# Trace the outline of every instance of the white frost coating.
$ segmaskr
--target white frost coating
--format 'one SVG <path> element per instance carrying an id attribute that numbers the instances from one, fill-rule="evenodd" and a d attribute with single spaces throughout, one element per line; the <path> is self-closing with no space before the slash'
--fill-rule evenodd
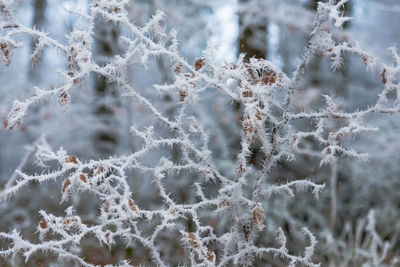
<path id="1" fill-rule="evenodd" d="M 87 225 L 82 218 L 75 214 L 73 206 L 67 209 L 64 216 L 56 216 L 43 211 L 37 228 L 41 242 L 33 243 L 22 238 L 18 232 L 0 233 L 0 239 L 11 241 L 10 247 L 0 251 L 0 256 L 9 257 L 21 253 L 27 262 L 33 254 L 45 252 L 76 262 L 83 266 L 94 266 L 83 258 L 76 250 L 86 236 L 93 236 L 101 243 L 112 247 L 119 238 L 129 245 L 139 243 L 150 252 L 153 262 L 160 266 L 169 266 L 169 259 L 164 256 L 159 245 L 165 231 L 177 231 L 190 266 L 228 266 L 234 264 L 251 266 L 255 258 L 268 254 L 282 259 L 290 266 L 319 266 L 313 259 L 317 239 L 308 229 L 303 228 L 303 234 L 309 241 L 302 255 L 290 255 L 283 230 L 278 227 L 277 238 L 278 247 L 255 246 L 255 239 L 263 233 L 266 220 L 263 205 L 276 193 L 285 193 L 295 197 L 295 191 L 309 188 L 316 196 L 325 187 L 308 180 L 293 181 L 279 186 L 268 183 L 269 172 L 281 161 L 295 160 L 296 153 L 319 155 L 321 165 L 334 163 L 340 155 L 365 160 L 367 156 L 342 145 L 343 137 L 377 130 L 363 123 L 365 117 L 373 113 L 398 113 L 400 105 L 389 106 L 387 98 L 394 88 L 399 92 L 397 81 L 400 59 L 395 50 L 391 50 L 397 66 L 381 66 L 383 89 L 376 104 L 366 109 L 349 112 L 343 111 L 331 96 L 324 96 L 326 107 L 320 111 L 295 113 L 292 96 L 311 58 L 318 53 L 332 57 L 332 68 L 337 69 L 342 62 L 341 53 L 350 52 L 360 56 L 369 70 L 376 64 L 375 59 L 361 49 L 359 44 L 336 43 L 330 33 L 320 27 L 330 19 L 337 28 L 350 18 L 341 16 L 340 9 L 345 2 L 320 4 L 309 44 L 300 63 L 292 77 L 267 60 L 255 59 L 245 62 L 241 56 L 237 62 L 221 65 L 217 64 L 208 51 L 192 65 L 178 51 L 178 42 L 175 31 L 168 31 L 161 25 L 166 18 L 160 10 L 142 27 L 136 26 L 128 17 L 126 7 L 129 1 L 107 0 L 91 1 L 87 14 L 74 13 L 89 23 L 86 31 L 74 30 L 67 37 L 66 44 L 61 44 L 39 30 L 27 28 L 15 21 L 10 8 L 10 1 L 0 0 L 1 12 L 7 15 L 13 27 L 2 24 L 4 34 L 0 39 L 3 64 L 9 65 L 13 49 L 17 48 L 16 40 L 21 36 L 34 36 L 39 43 L 31 58 L 34 63 L 40 60 L 41 50 L 47 47 L 56 47 L 68 60 L 68 69 L 60 71 L 64 81 L 57 87 L 47 90 L 36 89 L 33 96 L 22 101 L 16 100 L 7 118 L 7 130 L 16 127 L 25 116 L 29 116 L 30 106 L 50 96 L 56 96 L 65 112 L 71 104 L 71 95 L 91 73 L 102 76 L 125 91 L 123 97 L 133 98 L 144 106 L 164 126 L 176 134 L 166 137 L 157 137 L 152 126 L 142 130 L 131 126 L 130 132 L 144 141 L 142 147 L 132 154 L 85 162 L 61 148 L 55 152 L 43 141 L 37 144 L 36 163 L 43 168 L 48 163 L 57 164 L 59 169 L 33 175 L 17 170 L 18 179 L 0 192 L 1 199 L 9 197 L 33 180 L 41 183 L 56 179 L 63 179 L 61 202 L 68 202 L 72 192 L 89 192 L 99 197 L 100 216 L 95 224 Z M 214 164 L 207 132 L 202 122 L 186 111 L 209 88 L 215 88 L 228 99 L 240 103 L 242 107 L 241 149 L 238 153 L 234 176 L 224 176 Z M 171 83 L 155 86 L 157 90 L 169 91 L 180 99 L 179 113 L 174 119 L 168 118 L 152 100 L 143 96 L 129 83 L 124 71 L 127 66 L 136 65 L 147 67 L 149 59 L 161 56 L 168 58 L 174 79 Z M 95 64 L 92 53 L 94 19 L 101 19 L 123 26 L 125 35 L 121 39 L 126 46 L 126 52 L 105 65 Z M 128 183 L 127 170 L 153 175 L 152 181 L 164 206 L 147 210 L 139 206 Z M 165 182 L 166 174 L 178 174 L 182 171 L 189 171 L 196 174 L 196 202 L 189 204 L 177 203 L 172 197 Z M 183 153 L 179 163 L 163 157 L 152 167 L 141 162 L 144 157 L 149 157 L 161 146 L 178 146 Z M 262 142 L 263 166 L 258 171 L 250 195 L 246 179 L 252 172 L 249 162 L 254 142 Z M 216 229 L 202 221 L 204 209 L 211 210 L 214 218 L 227 213 L 230 217 L 230 230 L 223 233 L 217 233 Z M 314 139 L 321 144 L 320 151 L 309 151 L 298 145 L 308 138 Z M 299 120 L 315 121 L 315 128 L 308 132 L 300 131 L 294 123 Z M 215 182 L 218 193 L 216 197 L 208 196 L 204 189 L 207 182 Z M 375 235 L 373 214 L 367 227 L 377 245 L 382 246 L 382 241 Z M 141 228 L 153 218 L 159 218 L 158 223 L 149 235 Z M 182 219 L 190 220 L 194 230 L 189 231 L 177 222 Z M 328 118 L 341 124 L 337 129 L 328 128 L 325 123 Z M 128 266 L 128 261 L 122 260 L 118 266 Z M 237 86 L 226 86 L 234 80 Z"/>

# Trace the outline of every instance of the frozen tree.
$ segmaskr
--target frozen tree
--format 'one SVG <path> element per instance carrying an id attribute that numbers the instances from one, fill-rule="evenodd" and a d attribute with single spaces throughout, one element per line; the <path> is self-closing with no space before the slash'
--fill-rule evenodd
<path id="1" fill-rule="evenodd" d="M 122 249 L 133 248 L 133 255 L 120 255 L 111 262 L 116 266 L 147 264 L 165 266 L 181 264 L 199 266 L 255 265 L 261 257 L 264 262 L 292 266 L 320 266 L 322 260 L 316 255 L 317 241 L 314 233 L 305 226 L 294 233 L 302 248 L 293 253 L 285 224 L 274 228 L 275 238 L 271 238 L 271 227 L 278 216 L 288 222 L 296 221 L 289 209 L 271 210 L 269 205 L 280 195 L 298 198 L 299 192 L 309 189 L 317 199 L 325 185 L 304 177 L 280 183 L 271 182 L 271 175 L 286 162 L 295 161 L 306 154 L 320 167 L 331 166 L 331 186 L 336 183 L 336 166 L 340 158 L 367 160 L 367 155 L 356 151 L 347 139 L 379 130 L 365 122 L 369 117 L 396 113 L 400 110 L 398 77 L 400 72 L 400 58 L 394 47 L 390 49 L 394 62 L 393 66 L 384 64 L 363 49 L 359 42 L 341 42 L 333 32 L 350 19 L 341 12 L 346 0 L 319 2 L 308 44 L 293 74 L 289 74 L 268 60 L 240 56 L 236 62 L 216 64 L 211 45 L 192 63 L 181 54 L 176 31 L 164 26 L 168 18 L 159 10 L 143 25 L 137 25 L 127 12 L 132 9 L 128 0 L 96 0 L 89 3 L 86 13 L 75 10 L 68 10 L 83 22 L 84 27 L 75 27 L 62 42 L 39 30 L 28 27 L 18 21 L 13 9 L 13 0 L 0 0 L 0 10 L 5 19 L 1 24 L 0 53 L 2 64 L 11 65 L 15 52 L 29 36 L 38 41 L 30 60 L 39 62 L 42 48 L 55 48 L 66 61 L 66 68 L 55 72 L 62 78 L 57 86 L 49 88 L 35 88 L 30 97 L 14 101 L 4 125 L 7 130 L 15 129 L 31 112 L 34 105 L 55 96 L 65 114 L 73 105 L 72 96 L 85 87 L 85 82 L 92 76 L 100 77 L 105 87 L 115 89 L 114 95 L 133 100 L 148 114 L 135 117 L 129 131 L 138 141 L 138 148 L 127 154 L 116 154 L 109 157 L 85 160 L 61 148 L 53 150 L 44 137 L 37 140 L 21 164 L 34 153 L 35 163 L 41 169 L 40 173 L 27 173 L 19 168 L 0 193 L 2 202 L 17 195 L 18 191 L 35 183 L 43 184 L 62 179 L 60 198 L 62 205 L 68 205 L 64 213 L 57 215 L 41 209 L 37 227 L 39 238 L 36 242 L 26 238 L 18 231 L 0 233 L 2 244 L 0 255 L 15 261 L 20 255 L 28 262 L 38 254 L 45 253 L 68 265 L 97 266 L 84 254 L 88 242 Z M 369 72 L 379 74 L 381 90 L 373 105 L 348 109 L 342 107 L 331 94 L 321 94 L 321 102 L 317 110 L 307 100 L 300 112 L 296 107 L 298 100 L 296 92 L 311 60 L 318 55 L 328 58 L 333 72 L 344 64 L 344 53 L 356 55 Z M 396 242 L 384 242 L 376 230 L 375 216 L 371 211 L 366 227 L 364 221 L 356 226 L 356 240 L 334 249 L 345 262 L 350 262 L 346 253 L 354 248 L 357 262 L 373 265 L 396 263 L 396 257 L 386 257 Z M 139 90 L 129 76 L 131 68 L 140 66 L 147 69 L 159 58 L 170 78 L 148 90 Z M 110 24 L 110 44 L 119 46 L 97 61 L 94 50 L 98 28 Z M 89 194 L 95 199 L 94 219 L 77 212 L 77 196 Z M 237 135 L 240 145 L 232 148 L 227 143 L 228 138 L 223 130 L 231 119 L 240 120 L 240 129 L 227 135 Z M 174 107 L 168 115 L 159 94 L 168 94 Z M 227 111 L 231 104 L 240 106 L 240 119 Z M 254 146 L 259 148 L 259 163 L 251 161 Z M 139 182 L 151 186 L 145 193 L 136 191 Z M 360 231 L 366 231 L 368 238 L 360 242 Z M 330 215 L 333 221 L 336 214 L 334 205 Z M 171 147 L 175 147 L 178 156 L 171 155 Z M 332 191 L 331 198 L 336 198 L 336 191 Z M 118 28 L 118 34 L 111 33 Z M 314 206 L 321 200 L 314 200 Z"/>

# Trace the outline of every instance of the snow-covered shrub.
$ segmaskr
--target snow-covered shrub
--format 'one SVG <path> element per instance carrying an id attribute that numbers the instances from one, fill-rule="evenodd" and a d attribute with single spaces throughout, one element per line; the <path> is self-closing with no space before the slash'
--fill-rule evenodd
<path id="1" fill-rule="evenodd" d="M 86 86 L 85 82 L 93 75 L 103 77 L 123 99 L 134 99 L 150 116 L 141 115 L 134 117 L 130 130 L 138 147 L 131 154 L 117 154 L 108 158 L 85 160 L 61 148 L 53 150 L 43 137 L 38 140 L 23 162 L 34 152 L 36 164 L 42 169 L 39 174 L 17 170 L 0 193 L 2 202 L 18 194 L 18 190 L 61 179 L 60 200 L 68 205 L 64 214 L 56 215 L 40 209 L 37 224 L 39 240 L 35 242 L 23 237 L 18 230 L 0 233 L 2 244 L 0 255 L 15 262 L 20 255 L 28 262 L 38 254 L 55 255 L 54 259 L 70 265 L 93 266 L 97 264 L 88 254 L 98 243 L 100 250 L 115 249 L 128 252 L 117 254 L 110 263 L 120 266 L 147 264 L 164 266 L 181 264 L 199 266 L 255 265 L 260 258 L 276 265 L 303 266 L 319 266 L 323 256 L 316 255 L 317 239 L 309 228 L 298 229 L 295 238 L 288 239 L 286 225 L 295 219 L 289 208 L 271 210 L 274 201 L 282 195 L 296 198 L 297 191 L 310 190 L 316 199 L 325 186 L 305 177 L 281 183 L 270 182 L 270 175 L 284 164 L 307 155 L 320 167 L 330 166 L 330 220 L 333 225 L 336 215 L 337 158 L 367 160 L 367 155 L 354 150 L 347 139 L 378 130 L 365 122 L 371 114 L 396 114 L 400 109 L 398 95 L 399 57 L 395 48 L 390 49 L 395 65 L 385 65 L 363 50 L 359 43 L 338 42 L 330 32 L 333 27 L 339 28 L 351 18 L 342 15 L 340 10 L 347 0 L 319 4 L 308 45 L 294 73 L 290 75 L 268 60 L 251 58 L 247 63 L 242 54 L 235 63 L 219 64 L 215 62 L 211 45 L 193 62 L 187 61 L 178 48 L 177 32 L 163 26 L 167 18 L 160 10 L 142 26 L 135 24 L 129 14 L 129 0 L 102 0 L 89 2 L 87 13 L 70 10 L 87 26 L 73 29 L 63 42 L 55 40 L 42 31 L 24 26 L 13 14 L 13 1 L 0 0 L 0 10 L 6 19 L 1 25 L 0 51 L 3 65 L 11 65 L 14 51 L 23 45 L 21 37 L 30 36 L 37 42 L 31 58 L 34 63 L 40 60 L 44 48 L 55 48 L 67 63 L 66 68 L 57 72 L 61 77 L 61 82 L 53 88 L 35 88 L 32 96 L 25 99 L 15 100 L 4 123 L 6 130 L 16 129 L 29 114 L 34 104 L 41 103 L 51 97 L 57 98 L 62 109 L 66 114 L 73 104 L 73 95 Z M 308 102 L 303 103 L 303 112 L 296 109 L 295 93 L 311 59 L 318 54 L 330 59 L 333 71 L 341 67 L 344 53 L 357 55 L 368 71 L 380 74 L 382 89 L 374 105 L 366 108 L 347 110 L 340 106 L 332 95 L 322 95 L 319 110 L 306 109 Z M 370 235 L 362 245 L 355 241 L 356 252 L 364 258 L 366 253 L 374 253 L 370 264 L 395 263 L 395 257 L 386 258 L 393 245 L 384 243 L 375 230 L 375 220 L 372 212 L 365 230 Z M 159 94 L 136 88 L 129 75 L 133 66 L 149 67 L 153 60 L 161 58 L 170 80 L 151 88 Z M 93 50 L 95 31 L 99 20 L 118 27 L 119 53 L 106 60 L 96 61 Z M 77 212 L 86 195 L 91 195 L 96 210 Z M 168 110 L 160 97 L 163 93 L 172 99 Z M 258 163 L 251 162 L 255 147 L 260 148 Z M 240 119 L 230 112 L 234 104 L 240 107 Z M 234 135 L 241 145 L 228 144 Z M 300 250 L 289 243 L 293 240 L 300 242 Z M 342 252 L 340 243 L 333 254 Z M 273 225 L 280 220 L 284 225 Z M 276 237 L 271 238 L 271 227 Z M 333 244 L 328 235 L 327 244 Z"/>

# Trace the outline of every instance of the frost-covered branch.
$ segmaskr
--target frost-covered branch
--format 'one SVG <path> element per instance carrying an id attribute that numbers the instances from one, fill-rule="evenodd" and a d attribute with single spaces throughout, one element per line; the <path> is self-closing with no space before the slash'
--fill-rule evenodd
<path id="1" fill-rule="evenodd" d="M 350 18 L 341 16 L 340 9 L 346 1 L 320 3 L 308 46 L 294 73 L 289 75 L 270 61 L 252 58 L 246 63 L 242 54 L 235 63 L 216 64 L 209 47 L 195 62 L 191 63 L 179 52 L 176 31 L 163 28 L 163 21 L 167 19 L 159 10 L 142 28 L 133 23 L 128 13 L 129 1 L 109 0 L 90 1 L 87 14 L 71 12 L 87 22 L 87 29 L 75 29 L 68 35 L 63 45 L 42 32 L 22 26 L 13 16 L 8 1 L 0 0 L 0 11 L 10 18 L 8 23 L 1 24 L 0 48 L 3 64 L 10 65 L 13 50 L 23 45 L 17 42 L 20 35 L 34 38 L 38 43 L 31 57 L 32 62 L 39 62 L 42 48 L 55 47 L 66 59 L 68 66 L 59 72 L 63 81 L 57 86 L 46 90 L 35 88 L 33 95 L 24 100 L 15 100 L 5 124 L 8 130 L 14 129 L 30 113 L 31 106 L 53 96 L 57 97 L 64 112 L 68 111 L 72 96 L 91 74 L 101 76 L 118 88 L 118 93 L 127 98 L 132 98 L 144 107 L 165 132 L 161 134 L 156 131 L 154 125 L 132 126 L 129 131 L 142 142 L 141 148 L 127 155 L 116 155 L 106 159 L 84 161 L 61 148 L 54 152 L 45 142 L 37 143 L 36 162 L 39 167 L 57 166 L 38 175 L 17 170 L 15 182 L 6 186 L 0 193 L 1 200 L 12 197 L 22 188 L 33 182 L 43 183 L 62 179 L 61 202 L 70 202 L 71 196 L 87 192 L 97 197 L 98 218 L 89 226 L 71 207 L 66 210 L 66 215 L 58 217 L 43 211 L 37 228 L 41 242 L 33 243 L 22 238 L 18 232 L 0 234 L 0 239 L 10 242 L 9 248 L 3 249 L 0 254 L 7 257 L 21 253 L 28 262 L 31 256 L 40 252 L 47 252 L 64 259 L 75 261 L 83 266 L 95 266 L 83 258 L 79 249 L 86 237 L 92 236 L 101 244 L 112 246 L 120 239 L 127 246 L 141 246 L 149 253 L 155 265 L 166 266 L 172 263 L 163 250 L 168 244 L 166 233 L 174 240 L 179 239 L 186 262 L 198 266 L 225 266 L 235 264 L 251 266 L 256 258 L 266 255 L 277 257 L 290 266 L 320 266 L 312 260 L 317 240 L 308 229 L 302 231 L 310 240 L 310 245 L 305 247 L 304 255 L 297 256 L 290 254 L 283 229 L 278 230 L 278 248 L 257 244 L 257 238 L 263 235 L 265 223 L 265 207 L 270 199 L 281 193 L 294 197 L 296 191 L 310 188 L 315 197 L 325 187 L 310 180 L 289 181 L 283 184 L 272 184 L 269 180 L 271 171 L 283 161 L 295 160 L 299 154 L 319 155 L 320 165 L 334 164 L 339 156 L 365 160 L 366 155 L 342 144 L 343 138 L 378 130 L 364 123 L 367 116 L 374 113 L 397 113 L 400 109 L 398 77 L 400 59 L 395 50 L 391 50 L 396 66 L 380 66 L 383 89 L 373 107 L 351 111 L 342 110 L 332 96 L 324 96 L 324 107 L 318 111 L 295 112 L 293 97 L 312 57 L 318 53 L 333 59 L 332 68 L 337 69 L 342 62 L 341 53 L 352 53 L 360 57 L 370 71 L 377 64 L 374 58 L 362 50 L 360 44 L 336 43 L 334 36 L 321 25 L 332 22 L 331 27 L 339 27 Z M 237 154 L 233 173 L 222 172 L 216 164 L 209 139 L 210 129 L 196 112 L 198 101 L 207 90 L 217 93 L 229 101 L 240 104 L 241 110 L 240 150 Z M 156 100 L 150 98 L 131 83 L 127 73 L 129 67 L 139 65 L 147 69 L 151 60 L 160 57 L 168 60 L 173 82 L 153 86 L 159 92 L 169 92 L 177 101 L 176 116 L 167 116 Z M 124 51 L 103 64 L 96 63 L 93 57 L 92 48 L 95 23 L 98 19 L 118 25 L 122 30 L 119 39 Z M 143 180 L 150 179 L 161 205 L 142 208 L 140 196 L 134 194 L 130 184 L 130 172 L 136 172 Z M 188 202 L 175 200 L 167 178 L 179 180 L 180 174 L 190 173 L 190 184 L 196 191 Z M 157 158 L 157 151 L 178 146 L 180 152 L 178 161 L 165 156 Z M 252 147 L 259 143 L 262 156 L 262 166 L 257 168 L 251 164 Z M 319 143 L 319 151 L 307 150 L 302 145 L 310 138 Z M 299 119 L 312 122 L 312 130 L 302 130 L 295 124 Z M 220 226 L 209 222 L 210 217 L 216 220 L 227 217 L 228 226 Z M 211 185 L 216 190 L 212 195 L 205 189 Z M 391 102 L 392 92 L 396 92 L 396 99 Z M 126 266 L 128 261 L 120 261 L 121 266 Z"/>

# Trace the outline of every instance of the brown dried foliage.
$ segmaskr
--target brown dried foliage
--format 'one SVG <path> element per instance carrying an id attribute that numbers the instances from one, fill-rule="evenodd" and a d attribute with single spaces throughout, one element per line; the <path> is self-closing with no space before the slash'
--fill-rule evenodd
<path id="1" fill-rule="evenodd" d="M 195 233 L 191 232 L 188 232 L 187 234 L 189 241 L 190 246 L 195 249 L 200 249 L 201 247 L 196 237 Z M 207 259 L 207 261 L 212 262 L 214 262 L 215 258 L 215 256 L 214 252 L 207 249 L 202 249 L 201 254 L 203 257 Z"/>
<path id="2" fill-rule="evenodd" d="M 88 181 L 86 175 L 82 173 L 81 175 L 80 173 L 80 180 L 84 183 L 88 183 Z"/>
<path id="3" fill-rule="evenodd" d="M 70 155 L 66 157 L 65 162 L 68 163 L 78 164 L 78 159 L 77 157 L 73 155 Z"/>
<path id="4" fill-rule="evenodd" d="M 203 68 L 205 61 L 205 59 L 203 58 L 199 59 L 194 63 L 195 70 L 197 71 L 201 69 L 202 68 Z"/>
<path id="5" fill-rule="evenodd" d="M 262 119 L 262 114 L 260 110 L 256 107 L 255 112 L 255 117 L 259 120 L 261 121 Z"/>

